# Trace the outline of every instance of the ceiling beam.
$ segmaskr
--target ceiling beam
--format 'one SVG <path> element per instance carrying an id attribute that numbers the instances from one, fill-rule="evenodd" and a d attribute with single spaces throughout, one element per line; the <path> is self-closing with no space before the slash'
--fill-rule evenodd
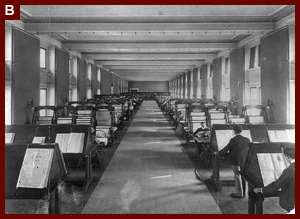
<path id="1" fill-rule="evenodd" d="M 115 70 L 109 69 L 109 70 L 116 73 L 120 72 L 123 73 L 147 73 L 158 72 L 165 73 L 163 72 L 175 73 L 182 72 L 190 70 L 191 69 L 159 69 L 149 68 L 147 69 L 113 69 Z"/>
<path id="2" fill-rule="evenodd" d="M 98 65 L 107 66 L 105 65 L 116 66 L 127 66 L 136 65 L 140 65 L 153 66 L 151 65 L 157 66 L 170 65 L 174 66 L 181 65 L 193 65 L 197 66 L 202 64 L 205 62 L 203 61 L 186 61 L 178 60 L 170 61 L 172 60 L 158 61 L 113 61 L 109 60 L 107 61 L 95 61 L 95 64 Z"/>
<path id="3" fill-rule="evenodd" d="M 193 23 L 214 22 L 219 23 L 224 21 L 224 16 L 220 15 L 208 16 L 202 15 L 198 15 L 194 15 L 166 16 L 167 15 L 161 16 L 110 16 L 84 17 L 60 16 L 56 17 L 54 16 L 48 17 L 50 16 L 37 16 L 39 17 L 26 16 L 26 23 L 45 23 L 49 22 L 54 23 Z M 270 21 L 270 17 L 265 15 L 259 15 L 261 16 L 256 15 L 250 16 L 244 15 L 246 16 L 226 16 L 226 22 L 266 22 Z M 23 11 L 21 5 L 21 11 L 25 12 Z"/>
<path id="4" fill-rule="evenodd" d="M 168 81 L 172 79 L 170 78 L 150 78 L 152 79 L 146 78 L 141 78 L 130 77 L 126 78 L 126 80 L 131 81 L 161 81 L 159 82 L 164 81 Z"/>
<path id="5" fill-rule="evenodd" d="M 123 23 L 25 23 L 25 30 L 30 31 L 35 33 L 48 34 L 56 34 L 79 33 L 94 33 L 98 32 L 121 31 L 132 31 L 136 32 L 143 31 L 152 32 L 161 31 L 166 32 L 170 31 L 185 32 L 190 32 L 191 34 L 195 31 L 206 33 L 210 32 L 219 33 L 233 33 L 237 32 L 240 34 L 250 34 L 260 32 L 270 31 L 275 30 L 276 26 L 275 22 L 220 22 L 218 23 L 126 23 L 126 25 Z"/>
<path id="6" fill-rule="evenodd" d="M 205 53 L 216 54 L 223 50 L 205 49 L 196 49 L 198 50 L 185 48 L 181 49 L 167 49 L 163 48 L 159 49 L 152 49 L 148 48 L 150 49 L 103 49 L 95 50 L 91 49 L 87 50 L 79 51 L 76 52 L 80 52 L 84 54 L 96 53 L 97 54 L 192 54 Z M 74 50 L 68 50 L 71 51 L 76 51 Z"/>
<path id="7" fill-rule="evenodd" d="M 164 80 L 170 80 L 174 79 L 175 76 L 174 75 L 172 76 L 139 76 L 141 77 L 132 76 L 128 75 L 130 76 L 123 76 L 124 78 L 132 80 L 152 81 L 153 79 Z"/>
<path id="8" fill-rule="evenodd" d="M 170 76 L 174 77 L 178 75 L 185 73 L 183 72 L 171 72 L 173 73 L 167 72 L 163 72 L 157 71 L 159 72 L 138 72 L 134 73 L 130 72 L 123 73 L 125 72 L 114 72 L 114 73 L 123 77 L 130 76 L 140 77 L 147 76 L 152 76 L 150 75 L 159 76 Z"/>
<path id="9" fill-rule="evenodd" d="M 180 70 L 191 69 L 195 67 L 194 65 L 190 65 L 176 66 L 165 66 L 167 65 L 159 66 L 147 66 L 143 65 L 131 66 L 110 66 L 112 65 L 106 66 L 106 65 L 102 68 L 113 70 L 153 70 L 162 70 L 166 69 L 167 70 L 171 70 L 175 69 Z"/>
<path id="10" fill-rule="evenodd" d="M 170 49 L 191 49 L 195 50 L 199 49 L 203 49 L 206 51 L 213 50 L 234 49 L 237 47 L 237 43 L 63 43 L 62 45 L 64 49 L 70 50 L 81 51 L 97 51 L 105 49 L 124 49 L 128 50 L 143 49 L 151 49 L 149 50 L 157 49 L 161 49 L 165 50 Z"/>
<path id="11" fill-rule="evenodd" d="M 164 73 L 158 72 L 160 73 L 155 73 L 151 72 L 153 73 L 143 73 L 139 74 L 139 77 L 152 77 L 152 76 L 158 77 L 162 76 L 160 77 L 174 77 L 179 74 L 181 73 Z M 137 74 L 132 73 L 128 73 L 126 74 L 118 74 L 121 76 L 133 76 L 137 77 Z"/>
<path id="12" fill-rule="evenodd" d="M 156 32 L 155 35 L 147 32 L 142 35 L 137 35 L 133 32 L 123 32 L 118 35 L 114 34 L 108 34 L 106 32 L 102 34 L 70 34 L 64 35 L 69 42 L 80 42 L 85 43 L 83 42 L 108 43 L 124 43 L 122 42 L 131 43 L 135 42 L 146 43 L 162 42 L 177 43 L 183 42 L 187 43 L 216 42 L 228 42 L 236 37 L 238 35 L 223 35 L 218 33 L 217 35 L 201 35 L 197 34 L 189 35 L 183 34 L 179 36 L 177 32 L 171 33 L 169 32 L 167 35 L 162 32 Z"/>
<path id="13" fill-rule="evenodd" d="M 117 60 L 121 61 L 128 60 L 174 60 L 172 59 L 179 60 L 198 60 L 211 59 L 216 58 L 216 54 L 209 53 L 205 53 L 185 54 L 105 54 L 89 53 L 85 53 L 87 54 L 82 54 L 82 58 L 84 58 L 88 60 L 102 60 L 100 61 L 107 60 Z"/>
<path id="14" fill-rule="evenodd" d="M 120 75 L 120 76 L 125 77 L 136 77 L 138 78 L 142 77 L 146 78 L 145 77 L 149 78 L 156 77 L 169 78 L 173 78 L 177 76 L 179 74 L 148 74 L 140 75 L 137 77 L 137 75 L 133 74 L 128 74 L 124 75 Z"/>

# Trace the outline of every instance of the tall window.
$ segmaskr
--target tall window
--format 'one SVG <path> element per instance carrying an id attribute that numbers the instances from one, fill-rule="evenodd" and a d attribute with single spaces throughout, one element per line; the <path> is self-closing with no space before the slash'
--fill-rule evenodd
<path id="1" fill-rule="evenodd" d="M 111 93 L 109 94 L 114 94 L 114 85 L 115 84 L 111 83 Z"/>
<path id="2" fill-rule="evenodd" d="M 12 111 L 11 104 L 11 84 L 10 82 L 6 82 L 5 85 L 5 125 L 11 125 L 11 112 L 12 114 L 11 109 Z"/>
<path id="3" fill-rule="evenodd" d="M 88 88 L 87 89 L 87 99 L 92 99 L 92 92 L 90 87 Z"/>
<path id="4" fill-rule="evenodd" d="M 171 81 L 172 85 L 172 95 L 174 98 L 175 94 L 175 82 L 174 84 L 175 80 L 174 79 Z"/>
<path id="5" fill-rule="evenodd" d="M 180 89 L 180 83 L 179 85 L 180 81 L 180 80 L 179 76 L 175 77 L 177 78 L 177 91 L 176 91 L 177 93 L 176 97 L 179 98 L 180 96 L 180 92 L 179 87 Z"/>
<path id="6" fill-rule="evenodd" d="M 100 87 L 101 79 L 101 71 L 99 67 L 97 70 L 97 79 L 98 83 L 97 90 L 97 95 L 100 95 L 101 93 Z M 122 78 L 121 80 L 121 90 L 122 88 Z"/>
<path id="7" fill-rule="evenodd" d="M 46 69 L 46 49 L 42 48 L 40 48 L 40 68 Z"/>
<path id="8" fill-rule="evenodd" d="M 185 86 L 185 97 L 183 98 L 188 99 L 188 77 L 186 72 L 185 76 L 185 80 L 186 78 L 185 83 L 186 81 Z"/>
<path id="9" fill-rule="evenodd" d="M 260 55 L 261 51 L 260 47 L 261 49 L 260 45 L 258 45 L 256 50 L 258 51 L 256 51 L 257 57 L 257 61 L 259 67 L 260 65 Z"/>
<path id="10" fill-rule="evenodd" d="M 288 112 L 288 120 L 290 124 L 295 124 L 295 25 L 290 25 L 289 28 L 289 70 L 290 68 L 289 75 L 289 96 L 287 108 L 289 109 Z"/>
<path id="11" fill-rule="evenodd" d="M 261 91 L 260 93 L 261 87 L 261 71 L 259 67 L 259 53 L 260 47 L 258 44 L 257 46 L 251 47 L 250 50 L 250 56 L 248 60 L 249 62 L 249 69 L 246 69 L 245 74 L 245 78 L 244 99 L 244 104 L 247 105 L 260 105 L 261 103 Z"/>
<path id="12" fill-rule="evenodd" d="M 194 85 L 193 80 L 193 76 L 194 74 L 192 70 L 191 74 L 191 78 L 190 91 L 190 99 L 194 99 L 193 98 L 194 93 L 193 95 L 194 88 L 193 90 Z"/>
<path id="13" fill-rule="evenodd" d="M 250 56 L 249 69 L 259 67 L 260 65 L 260 45 L 250 48 Z"/>
<path id="14" fill-rule="evenodd" d="M 222 77 L 221 96 L 220 94 L 221 101 L 229 101 L 230 99 L 230 59 L 228 58 L 224 58 L 226 59 L 222 59 Z"/>
<path id="15" fill-rule="evenodd" d="M 295 124 L 295 80 L 290 80 L 289 93 L 289 123 L 291 124 Z"/>
<path id="16" fill-rule="evenodd" d="M 249 66 L 250 70 L 252 68 L 254 68 L 255 64 L 255 59 L 256 47 L 252 47 L 250 50 L 250 62 Z"/>
<path id="17" fill-rule="evenodd" d="M 42 106 L 47 106 L 47 90 L 46 88 L 42 88 L 41 90 L 40 88 L 40 101 L 39 105 Z M 46 114 L 45 110 L 41 110 L 40 115 L 41 116 L 46 116 Z"/>
<path id="18" fill-rule="evenodd" d="M 87 78 L 91 80 L 92 76 L 92 67 L 91 63 L 88 63 L 87 68 Z"/>
<path id="19" fill-rule="evenodd" d="M 47 105 L 52 106 L 56 105 L 55 104 L 55 76 L 56 57 L 55 47 L 50 47 L 52 48 L 48 48 L 49 52 L 49 69 L 51 73 L 52 77 L 52 81 L 49 85 L 49 81 L 48 79 L 47 92 Z"/>
<path id="20" fill-rule="evenodd" d="M 183 95 L 183 75 L 180 76 L 181 80 L 181 86 L 180 91 L 181 89 L 180 94 L 180 98 L 184 98 Z"/>
<path id="21" fill-rule="evenodd" d="M 226 58 L 225 61 L 225 74 L 228 74 L 229 70 L 229 58 Z"/>
<path id="22" fill-rule="evenodd" d="M 211 99 L 213 98 L 212 85 L 213 68 L 213 67 L 212 63 L 210 66 L 209 64 L 208 72 L 209 72 L 207 80 L 207 85 L 206 94 L 206 98 Z"/>
<path id="23" fill-rule="evenodd" d="M 250 105 L 259 105 L 261 101 L 260 100 L 260 88 L 254 87 L 250 87 Z"/>
<path id="24" fill-rule="evenodd" d="M 70 87 L 69 92 L 69 101 L 72 101 L 72 89 Z"/>
<path id="25" fill-rule="evenodd" d="M 78 100 L 77 83 L 78 65 L 78 58 L 74 56 L 70 60 L 70 73 L 71 77 L 70 84 L 70 91 L 71 89 L 69 100 L 72 101 L 76 101 Z"/>
<path id="26" fill-rule="evenodd" d="M 47 89 L 46 88 L 42 88 L 41 90 L 40 88 L 40 101 L 39 105 L 42 106 L 46 106 L 47 104 Z"/>
<path id="27" fill-rule="evenodd" d="M 73 73 L 72 72 L 72 59 L 70 57 L 69 62 L 69 74 Z"/>
<path id="28" fill-rule="evenodd" d="M 92 65 L 93 64 L 89 63 L 87 65 L 87 77 L 89 84 L 87 84 L 86 91 L 86 95 L 87 99 L 91 99 L 92 97 L 91 83 L 92 77 Z"/>
<path id="29" fill-rule="evenodd" d="M 200 68 L 198 68 L 198 85 L 197 90 L 198 88 L 197 97 L 197 98 L 201 98 L 202 93 L 201 88 L 201 75 Z"/>

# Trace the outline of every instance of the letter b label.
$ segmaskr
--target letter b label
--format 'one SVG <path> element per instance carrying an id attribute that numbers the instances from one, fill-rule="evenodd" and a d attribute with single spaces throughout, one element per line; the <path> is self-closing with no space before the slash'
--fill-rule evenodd
<path id="1" fill-rule="evenodd" d="M 13 5 L 5 5 L 5 15 L 14 15 L 14 9 Z"/>

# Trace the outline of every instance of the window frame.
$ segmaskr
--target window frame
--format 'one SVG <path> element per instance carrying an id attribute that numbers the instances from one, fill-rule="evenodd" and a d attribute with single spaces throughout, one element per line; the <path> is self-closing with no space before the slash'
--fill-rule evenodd
<path id="1" fill-rule="evenodd" d="M 256 50 L 257 46 L 253 46 L 255 47 L 251 47 L 250 50 L 249 65 L 249 69 L 251 69 L 255 68 L 256 53 Z"/>
<path id="2" fill-rule="evenodd" d="M 47 67 L 47 49 L 46 49 L 42 47 L 40 47 L 40 68 L 42 69 L 46 69 Z M 44 58 L 44 67 L 42 67 L 42 55 L 41 51 L 44 51 L 44 55 L 45 53 Z"/>
<path id="3" fill-rule="evenodd" d="M 211 64 L 210 67 L 209 78 L 212 78 L 213 76 L 213 64 Z"/>

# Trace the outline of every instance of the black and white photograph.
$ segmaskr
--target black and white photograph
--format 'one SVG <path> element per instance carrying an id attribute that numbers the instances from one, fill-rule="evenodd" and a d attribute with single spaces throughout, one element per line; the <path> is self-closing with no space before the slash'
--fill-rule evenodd
<path id="1" fill-rule="evenodd" d="M 295 5 L 20 5 L 20 20 L 5 20 L 5 214 L 295 214 Z"/>

